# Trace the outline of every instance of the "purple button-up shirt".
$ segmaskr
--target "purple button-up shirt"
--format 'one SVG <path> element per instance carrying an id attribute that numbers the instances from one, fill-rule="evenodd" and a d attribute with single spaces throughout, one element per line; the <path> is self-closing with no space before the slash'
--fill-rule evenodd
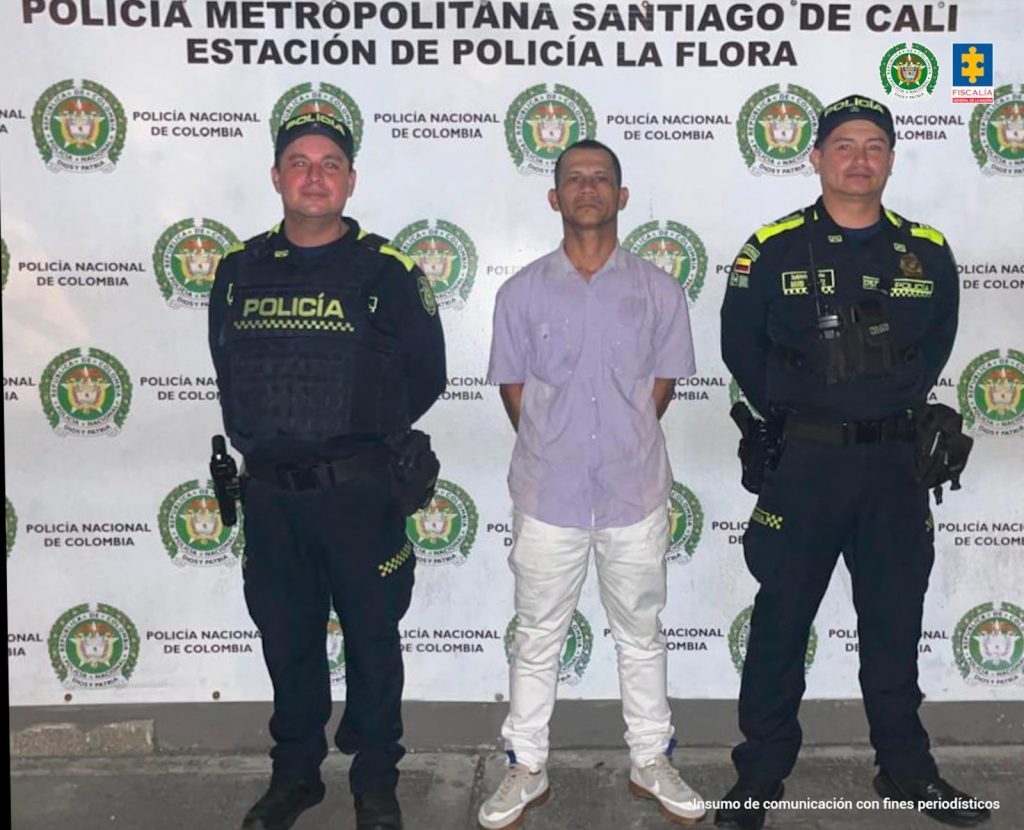
<path id="1" fill-rule="evenodd" d="M 588 282 L 580 275 L 560 248 L 530 264 L 503 285 L 497 295 L 488 380 L 495 384 L 524 384 L 518 432 L 509 471 L 509 488 L 515 507 L 531 517 L 559 526 L 589 529 L 620 527 L 638 522 L 667 500 L 673 478 L 652 395 L 655 378 L 676 378 L 694 374 L 695 364 L 688 312 L 683 289 L 667 273 L 618 247 Z"/>

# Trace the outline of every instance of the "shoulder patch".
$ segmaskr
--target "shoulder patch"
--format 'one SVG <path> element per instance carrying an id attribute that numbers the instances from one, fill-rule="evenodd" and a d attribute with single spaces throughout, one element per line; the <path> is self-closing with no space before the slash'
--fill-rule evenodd
<path id="1" fill-rule="evenodd" d="M 767 240 L 775 236 L 803 225 L 805 221 L 803 213 L 799 212 L 791 215 L 771 224 L 765 226 L 758 230 L 755 234 L 757 241 L 762 244 Z"/>
<path id="2" fill-rule="evenodd" d="M 224 255 L 225 257 L 231 254 L 244 250 L 246 244 L 241 242 L 236 242 L 227 248 Z"/>
<path id="3" fill-rule="evenodd" d="M 923 238 L 928 240 L 941 247 L 945 243 L 945 238 L 943 234 L 937 230 L 929 226 L 918 223 L 911 224 L 910 232 L 913 237 Z"/>
<path id="4" fill-rule="evenodd" d="M 389 245 L 380 245 L 379 252 L 384 255 L 390 256 L 398 260 L 404 266 L 407 271 L 411 272 L 415 266 L 415 261 L 405 254 Z"/>

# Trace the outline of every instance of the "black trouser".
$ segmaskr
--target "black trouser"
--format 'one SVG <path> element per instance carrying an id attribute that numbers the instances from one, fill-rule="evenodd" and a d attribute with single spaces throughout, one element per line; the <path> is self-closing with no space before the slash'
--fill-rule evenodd
<path id="1" fill-rule="evenodd" d="M 274 713 L 269 726 L 275 745 L 271 752 L 274 778 L 319 781 L 319 767 L 328 752 L 324 731 L 332 707 L 326 647 L 326 627 L 332 602 L 340 621 L 344 638 L 347 704 L 335 740 L 342 753 L 356 754 L 350 772 L 350 787 L 355 794 L 394 789 L 398 779 L 397 764 L 405 752 L 399 743 L 403 730 L 400 709 L 404 676 L 398 624 L 410 604 L 415 558 L 406 547 L 405 520 L 391 509 L 385 474 L 373 473 L 334 488 L 292 492 L 255 479 L 247 484 L 244 509 L 245 553 L 244 576 L 246 601 L 251 615 L 262 634 L 264 654 L 274 688 Z M 408 556 L 397 569 L 379 568 L 395 556 Z"/>
<path id="2" fill-rule="evenodd" d="M 804 664 L 809 631 L 841 551 L 850 573 L 859 631 L 860 681 L 877 763 L 894 777 L 928 778 L 938 774 L 917 712 L 922 696 L 918 686 L 917 651 L 921 631 L 922 609 L 934 552 L 927 491 L 914 479 L 912 442 L 896 439 L 875 444 L 841 445 L 789 440 L 777 469 L 768 473 L 743 544 L 748 568 L 760 584 L 753 613 L 739 701 L 739 722 L 746 741 L 733 750 L 733 760 L 741 778 L 759 782 L 786 778 L 795 763 L 802 737 L 797 715 L 804 688 Z"/>

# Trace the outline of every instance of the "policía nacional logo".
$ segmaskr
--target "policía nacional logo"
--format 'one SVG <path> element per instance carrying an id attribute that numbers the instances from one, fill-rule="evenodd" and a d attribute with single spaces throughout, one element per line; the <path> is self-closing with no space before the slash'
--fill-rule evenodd
<path id="1" fill-rule="evenodd" d="M 901 43 L 894 46 L 885 53 L 880 64 L 880 75 L 883 88 L 888 95 L 905 100 L 912 100 L 932 94 L 937 83 L 939 66 L 935 55 L 923 45 L 915 43 Z"/>
<path id="2" fill-rule="evenodd" d="M 1024 85 L 1008 84 L 995 89 L 993 103 L 979 104 L 974 109 L 969 127 L 972 150 L 983 173 L 1015 176 L 1024 175 Z"/>
<path id="3" fill-rule="evenodd" d="M 569 685 L 575 685 L 580 682 L 590 662 L 593 648 L 593 635 L 590 623 L 577 608 L 573 614 L 562 650 L 559 658 L 558 683 Z M 508 623 L 504 637 L 504 643 L 507 661 L 511 664 L 515 642 L 515 635 L 519 625 L 519 618 L 516 614 Z"/>
<path id="4" fill-rule="evenodd" d="M 1004 355 L 998 350 L 988 351 L 977 357 L 963 370 L 958 385 L 958 404 L 966 426 L 990 435 L 1010 435 L 1024 431 L 1024 353 L 1014 349 L 1007 349 Z"/>
<path id="5" fill-rule="evenodd" d="M 808 160 L 816 132 L 821 104 L 810 90 L 792 84 L 785 87 L 775 84 L 756 91 L 743 105 L 737 121 L 737 130 L 741 154 L 751 173 L 775 175 L 811 174 L 812 168 Z"/>
<path id="6" fill-rule="evenodd" d="M 667 561 L 687 564 L 692 558 L 699 543 L 703 527 L 703 512 L 699 501 L 690 489 L 678 482 L 674 482 L 669 495 L 670 544 L 666 557 Z"/>
<path id="7" fill-rule="evenodd" d="M 48 169 L 55 172 L 63 171 L 84 173 L 97 171 L 112 172 L 124 147 L 126 119 L 121 103 L 108 89 L 92 81 L 84 80 L 79 83 L 69 79 L 55 84 L 46 89 L 36 102 L 32 117 L 33 129 L 37 146 Z"/>
<path id="8" fill-rule="evenodd" d="M 754 606 L 750 605 L 738 614 L 731 625 L 728 636 L 728 644 L 733 665 L 741 675 L 746 656 L 749 638 L 751 618 Z M 805 675 L 809 672 L 814 660 L 818 643 L 818 636 L 813 624 L 810 629 L 809 637 L 804 661 Z"/>
<path id="9" fill-rule="evenodd" d="M 952 641 L 957 665 L 963 678 L 970 684 L 980 684 L 998 686 L 1019 682 L 1024 676 L 1024 611 L 1018 606 L 1008 603 L 993 603 L 989 602 L 975 607 L 962 617 L 955 630 Z"/>
<path id="10" fill-rule="evenodd" d="M 323 82 L 300 84 L 289 89 L 280 97 L 274 106 L 270 120 L 271 141 L 275 140 L 277 132 L 282 123 L 295 116 L 310 113 L 322 113 L 341 120 L 348 126 L 352 133 L 353 141 L 353 160 L 358 153 L 363 132 L 363 119 L 359 108 L 354 99 L 339 87 Z"/>
<path id="11" fill-rule="evenodd" d="M 175 564 L 180 566 L 191 565 L 203 567 L 234 564 L 242 554 L 244 541 L 240 522 L 230 527 L 223 523 L 212 481 L 203 486 L 197 479 L 184 483 L 173 489 L 164 499 L 160 508 L 158 522 L 165 550 Z"/>
<path id="12" fill-rule="evenodd" d="M 123 687 L 127 684 L 137 662 L 140 641 L 137 629 L 127 615 L 112 606 L 100 603 L 94 607 L 84 604 L 72 608 L 62 615 L 52 626 L 48 640 L 51 663 L 64 688 L 95 689 Z"/>
<path id="13" fill-rule="evenodd" d="M 505 119 L 505 127 L 507 146 L 518 171 L 525 175 L 531 174 L 550 175 L 553 171 L 557 158 L 565 148 L 582 139 L 593 139 L 596 135 L 596 118 L 593 110 L 585 98 L 574 89 L 560 84 L 550 85 L 541 84 L 526 89 L 509 106 Z"/>
<path id="14" fill-rule="evenodd" d="M 406 226 L 396 235 L 391 244 L 413 259 L 427 278 L 434 297 L 441 308 L 460 309 L 464 307 L 473 285 L 476 274 L 478 260 L 476 248 L 471 238 L 462 228 L 443 219 L 432 223 L 428 220 L 421 220 Z"/>
<path id="15" fill-rule="evenodd" d="M 62 436 L 114 436 L 118 434 L 128 414 L 132 393 L 132 386 L 128 375 L 121 363 L 112 354 L 93 348 L 76 348 L 64 352 L 53 359 L 43 372 L 39 386 L 43 409 L 56 434 Z"/>
<path id="16" fill-rule="evenodd" d="M 705 247 L 695 232 L 679 222 L 654 220 L 641 225 L 630 232 L 623 243 L 623 247 L 663 270 L 675 279 L 684 290 L 691 304 L 695 302 L 704 284 L 708 259 Z"/>
<path id="17" fill-rule="evenodd" d="M 438 479 L 434 495 L 428 505 L 408 518 L 406 524 L 406 536 L 413 545 L 417 560 L 427 565 L 462 564 L 466 561 L 476 537 L 479 519 L 475 504 L 467 492 L 448 480 Z"/>
<path id="18" fill-rule="evenodd" d="M 10 258 L 8 249 L 5 241 L 0 237 L 0 278 L 2 278 L 2 286 L 1 290 L 6 287 L 9 273 Z"/>
<path id="19" fill-rule="evenodd" d="M 330 613 L 326 628 L 326 653 L 331 686 L 343 685 L 345 680 L 345 655 L 343 631 L 337 613 L 332 609 Z"/>
<path id="20" fill-rule="evenodd" d="M 17 516 L 13 505 L 9 499 L 5 496 L 6 541 L 6 555 L 9 557 L 14 547 L 17 534 Z"/>
<path id="21" fill-rule="evenodd" d="M 206 308 L 217 267 L 229 249 L 238 243 L 238 239 L 229 228 L 213 220 L 200 218 L 183 220 L 167 228 L 157 241 L 152 258 L 154 269 L 161 292 L 171 308 Z"/>

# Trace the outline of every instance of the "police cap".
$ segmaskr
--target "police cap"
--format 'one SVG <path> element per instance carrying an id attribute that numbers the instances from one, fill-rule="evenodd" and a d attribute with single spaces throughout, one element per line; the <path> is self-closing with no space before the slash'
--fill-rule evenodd
<path id="1" fill-rule="evenodd" d="M 895 145 L 894 123 L 890 110 L 884 105 L 863 95 L 849 95 L 823 108 L 819 116 L 818 131 L 814 146 L 819 148 L 830 133 L 837 127 L 846 122 L 853 120 L 867 120 L 873 122 L 883 130 L 889 139 L 890 149 Z"/>
<path id="2" fill-rule="evenodd" d="M 277 132 L 275 140 L 275 164 L 278 163 L 285 149 L 295 140 L 306 135 L 322 135 L 333 141 L 343 152 L 351 164 L 354 152 L 354 140 L 350 128 L 339 119 L 325 113 L 317 112 L 306 112 L 294 115 L 282 123 Z"/>

